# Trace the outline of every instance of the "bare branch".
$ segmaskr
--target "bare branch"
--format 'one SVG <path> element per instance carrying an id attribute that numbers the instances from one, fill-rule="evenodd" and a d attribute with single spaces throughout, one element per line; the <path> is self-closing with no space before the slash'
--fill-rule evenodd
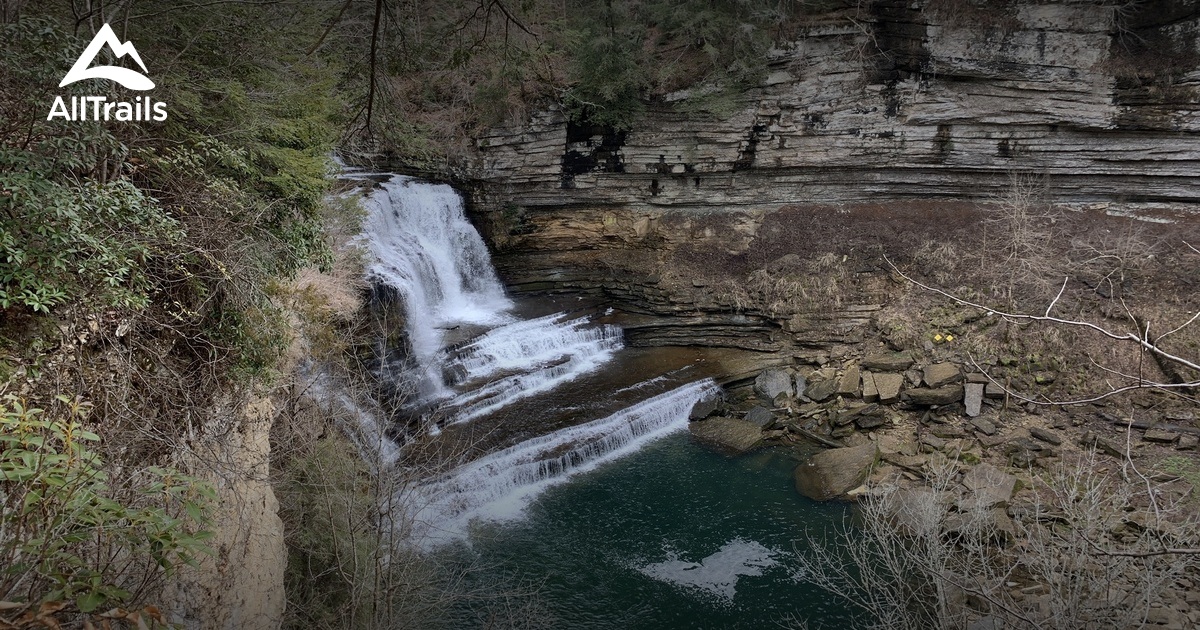
<path id="1" fill-rule="evenodd" d="M 1056 323 L 1063 325 L 1088 329 L 1115 340 L 1132 342 L 1155 355 L 1195 370 L 1200 371 L 1200 364 L 1168 352 L 1158 347 L 1139 331 L 1139 334 L 1113 332 L 1094 323 L 1085 321 L 1067 319 L 1049 316 L 1041 316 L 1019 313 L 1011 313 L 966 300 L 940 289 L 926 285 L 905 274 L 889 259 L 885 256 L 885 260 L 892 269 L 904 279 L 926 290 L 943 296 L 959 304 L 996 314 L 1007 319 Z"/>
<path id="2" fill-rule="evenodd" d="M 1045 316 L 1049 316 L 1053 308 L 1058 301 L 1062 296 L 1067 286 L 1070 277 L 1064 277 L 1064 280 L 1059 292 L 1049 305 L 1045 312 Z"/>

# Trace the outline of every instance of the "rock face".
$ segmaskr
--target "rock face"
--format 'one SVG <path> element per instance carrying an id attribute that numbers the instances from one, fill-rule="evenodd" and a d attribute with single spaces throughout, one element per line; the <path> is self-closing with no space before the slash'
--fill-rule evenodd
<path id="1" fill-rule="evenodd" d="M 693 436 L 702 441 L 733 454 L 742 454 L 758 446 L 763 439 L 761 427 L 749 421 L 731 418 L 715 417 L 702 421 L 689 423 L 689 428 Z"/>
<path id="2" fill-rule="evenodd" d="M 855 21 L 830 16 L 801 29 L 794 43 L 771 54 L 768 74 L 759 86 L 740 93 L 736 112 L 717 118 L 685 113 L 688 91 L 670 95 L 627 131 L 569 123 L 559 110 L 541 111 L 522 125 L 493 129 L 478 136 L 476 158 L 465 168 L 480 209 L 511 202 L 525 209 L 612 206 L 718 208 L 936 197 L 984 199 L 1007 187 L 1009 171 L 1025 169 L 1049 174 L 1057 201 L 1080 203 L 1190 203 L 1200 200 L 1200 180 L 1194 177 L 1200 158 L 1200 81 L 1196 31 L 1200 18 L 1192 0 L 1135 3 L 1118 12 L 1075 0 L 974 3 L 980 10 L 967 19 L 930 0 L 873 0 Z M 653 233 L 657 219 L 652 212 L 630 229 L 643 235 Z"/>
<path id="3" fill-rule="evenodd" d="M 283 616 L 285 603 L 284 576 L 286 565 L 283 524 L 278 515 L 279 506 L 269 481 L 269 432 L 275 411 L 271 399 L 261 398 L 246 405 L 240 410 L 218 409 L 213 412 L 214 422 L 235 421 L 238 429 L 226 433 L 221 439 L 207 441 L 197 448 L 198 467 L 217 490 L 217 502 L 212 529 L 215 536 L 207 543 L 216 553 L 215 557 L 201 555 L 198 569 L 178 573 L 167 584 L 164 603 L 172 616 L 171 621 L 187 628 L 232 628 L 263 629 L 278 628 Z"/>
<path id="4" fill-rule="evenodd" d="M 840 497 L 863 483 L 876 460 L 878 451 L 874 442 L 854 447 L 830 449 L 816 454 L 809 461 L 798 466 L 794 473 L 797 490 L 805 496 L 818 501 L 824 501 Z"/>

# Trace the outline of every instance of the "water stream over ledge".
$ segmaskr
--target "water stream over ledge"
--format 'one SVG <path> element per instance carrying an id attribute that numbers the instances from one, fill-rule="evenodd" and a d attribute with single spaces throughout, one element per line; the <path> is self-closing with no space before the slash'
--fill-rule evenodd
<path id="1" fill-rule="evenodd" d="M 693 403 L 721 392 L 712 378 L 727 374 L 739 351 L 692 348 L 625 348 L 618 314 L 605 304 L 565 298 L 512 300 L 498 282 L 482 240 L 465 218 L 458 195 L 449 187 L 396 176 L 379 181 L 370 196 L 362 240 L 376 261 L 368 267 L 371 281 L 389 288 L 402 300 L 408 353 L 381 366 L 379 377 L 401 385 L 435 448 L 465 459 L 459 467 L 403 489 L 396 501 L 413 527 L 410 543 L 453 562 L 489 567 L 470 579 L 513 579 L 540 584 L 542 606 L 554 623 L 577 627 L 761 627 L 784 623 L 789 615 L 833 621 L 848 619 L 846 612 L 804 581 L 791 558 L 808 531 L 823 531 L 847 517 L 845 506 L 814 504 L 797 495 L 790 482 L 796 454 L 783 448 L 733 460 L 693 444 L 685 430 Z M 463 610 L 462 627 L 477 626 Z"/>

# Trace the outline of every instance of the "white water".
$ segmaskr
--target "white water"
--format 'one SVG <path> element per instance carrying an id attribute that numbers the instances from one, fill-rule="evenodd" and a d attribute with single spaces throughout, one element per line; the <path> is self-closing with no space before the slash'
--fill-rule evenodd
<path id="1" fill-rule="evenodd" d="M 524 442 L 469 463 L 438 479 L 408 490 L 404 503 L 413 506 L 412 517 L 415 539 L 428 547 L 465 538 L 472 519 L 507 520 L 520 516 L 528 503 L 545 489 L 567 481 L 573 476 L 636 451 L 644 444 L 686 427 L 690 410 L 698 400 L 717 394 L 719 388 L 713 381 L 706 379 L 685 385 L 645 400 L 603 419 L 565 428 Z"/>
<path id="2" fill-rule="evenodd" d="M 512 320 L 505 312 L 512 306 L 495 274 L 486 248 L 477 231 L 466 221 L 459 196 L 450 186 L 424 183 L 408 177 L 394 176 L 366 198 L 367 214 L 363 235 L 376 261 L 367 268 L 370 278 L 395 288 L 403 298 L 406 307 L 408 336 L 417 362 L 425 370 L 418 382 L 417 395 L 424 399 L 447 395 L 435 359 L 442 348 L 445 328 L 463 324 L 498 324 Z"/>
<path id="3" fill-rule="evenodd" d="M 446 371 L 459 375 L 465 391 L 446 403 L 443 408 L 451 410 L 453 422 L 463 422 L 492 412 L 519 399 L 549 390 L 598 368 L 609 361 L 615 352 L 623 347 L 621 330 L 614 326 L 589 326 L 589 319 L 585 317 L 568 320 L 565 314 L 559 314 L 513 323 L 492 330 L 457 350 L 453 359 L 448 360 Z"/>
<path id="4" fill-rule="evenodd" d="M 765 570 L 780 564 L 775 558 L 777 553 L 757 542 L 735 539 L 726 543 L 716 552 L 696 562 L 679 559 L 677 552 L 668 548 L 667 560 L 647 565 L 638 569 L 642 574 L 657 580 L 707 593 L 728 602 L 734 599 L 737 584 L 741 576 L 761 576 Z"/>
<path id="5" fill-rule="evenodd" d="M 417 402 L 445 400 L 442 407 L 450 412 L 452 422 L 466 421 L 494 411 L 514 401 L 549 390 L 602 366 L 622 344 L 619 328 L 590 326 L 586 318 L 568 319 L 564 313 L 520 322 L 508 313 L 512 306 L 493 270 L 487 250 L 476 229 L 466 220 L 460 196 L 449 186 L 422 182 L 409 177 L 393 176 L 367 198 L 368 215 L 362 235 L 376 261 L 368 268 L 371 279 L 396 289 L 404 300 L 408 333 L 418 373 L 398 376 L 414 380 Z M 495 327 L 464 347 L 445 351 L 445 330 L 465 324 Z M 455 393 L 444 380 L 446 373 L 456 374 L 461 385 Z"/>

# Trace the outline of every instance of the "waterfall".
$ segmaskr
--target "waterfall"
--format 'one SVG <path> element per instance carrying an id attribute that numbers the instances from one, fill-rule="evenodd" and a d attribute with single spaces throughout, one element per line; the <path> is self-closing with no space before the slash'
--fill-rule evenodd
<path id="1" fill-rule="evenodd" d="M 512 319 L 505 312 L 512 307 L 492 267 L 486 247 L 479 234 L 465 218 L 460 197 L 450 186 L 425 183 L 408 177 L 392 176 L 365 200 L 368 212 L 362 235 L 375 259 L 368 269 L 369 278 L 395 288 L 403 298 L 407 316 L 407 331 L 416 362 L 424 371 L 417 380 L 417 394 L 425 400 L 447 395 L 436 358 L 442 348 L 445 328 L 463 324 L 498 324 Z"/>
<path id="2" fill-rule="evenodd" d="M 566 428 L 522 442 L 464 465 L 443 477 L 406 490 L 404 502 L 410 506 L 415 539 L 431 546 L 465 537 L 470 520 L 477 518 L 501 520 L 518 516 L 526 504 L 546 488 L 566 481 L 575 475 L 638 450 L 644 444 L 686 427 L 690 410 L 697 401 L 715 395 L 720 389 L 710 378 L 676 388 L 643 401 L 605 418 Z"/>
<path id="3" fill-rule="evenodd" d="M 385 177 L 366 198 L 368 214 L 361 239 L 373 257 L 367 272 L 374 283 L 392 288 L 402 301 L 411 354 L 397 366 L 385 366 L 380 376 L 414 383 L 418 407 L 431 410 L 444 420 L 429 425 L 431 435 L 439 432 L 439 425 L 453 425 L 491 414 L 514 401 L 544 393 L 607 364 L 623 346 L 623 332 L 616 326 L 595 324 L 590 317 L 559 313 L 522 320 L 510 313 L 514 305 L 505 295 L 480 236 L 465 218 L 460 197 L 449 187 L 400 176 Z M 411 540 L 426 546 L 464 537 L 471 519 L 515 516 L 541 490 L 636 450 L 651 440 L 686 427 L 691 408 L 699 400 L 713 395 L 719 388 L 706 378 L 654 396 L 602 419 L 564 428 L 492 453 L 434 479 L 407 485 L 394 497 L 398 512 L 412 519 Z M 369 417 L 349 399 L 336 400 L 370 439 Z M 620 391 L 651 390 L 670 377 L 662 375 Z M 464 325 L 469 327 L 454 333 L 455 343 L 448 343 L 447 330 Z"/>
<path id="4" fill-rule="evenodd" d="M 416 374 L 387 375 L 412 380 L 418 403 L 438 402 L 451 423 L 467 421 L 494 411 L 517 400 L 542 393 L 600 367 L 623 345 L 621 329 L 611 326 L 592 326 L 587 317 L 571 318 L 563 313 L 520 321 L 508 313 L 512 306 L 495 274 L 484 242 L 465 216 L 460 196 L 451 187 L 394 175 L 382 183 L 366 200 L 368 213 L 362 237 L 375 260 L 367 270 L 372 281 L 394 288 L 403 300 Z M 468 325 L 491 328 L 464 346 L 446 349 L 445 329 Z"/>

